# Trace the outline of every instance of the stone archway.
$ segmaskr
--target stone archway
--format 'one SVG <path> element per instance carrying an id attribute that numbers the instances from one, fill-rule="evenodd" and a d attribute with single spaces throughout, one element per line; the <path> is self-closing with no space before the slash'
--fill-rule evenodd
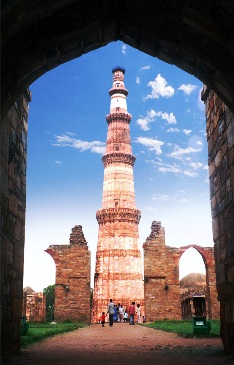
<path id="1" fill-rule="evenodd" d="M 78 57 L 85 53 L 103 46 L 113 41 L 120 40 L 133 47 L 152 56 L 174 65 L 195 76 L 216 92 L 232 111 L 234 107 L 233 101 L 234 97 L 234 75 L 233 34 L 232 30 L 233 24 L 234 5 L 231 0 L 214 3 L 209 1 L 197 2 L 187 0 L 147 1 L 119 0 L 114 2 L 93 0 L 89 2 L 89 7 L 85 1 L 69 0 L 58 0 L 54 3 L 46 3 L 42 0 L 35 2 L 24 0 L 4 1 L 2 5 L 2 104 L 3 117 L 12 104 L 29 85 L 44 73 L 58 66 L 63 63 Z"/>
<path id="2" fill-rule="evenodd" d="M 182 254 L 190 248 L 196 249 L 202 255 L 206 270 L 206 278 L 208 310 L 209 318 L 219 318 L 219 304 L 217 300 L 217 295 L 215 274 L 214 247 L 201 247 L 197 245 L 189 245 L 178 248 L 166 246 L 165 241 L 165 231 L 160 222 L 154 221 L 151 227 L 151 234 L 146 240 L 143 246 L 144 252 L 144 267 L 145 283 L 144 287 L 145 291 L 145 308 L 147 321 L 154 321 L 158 319 L 181 319 L 180 287 L 179 282 L 179 261 Z"/>
<path id="3" fill-rule="evenodd" d="M 178 251 L 179 250 L 180 257 L 190 248 L 194 248 L 201 256 L 205 265 L 206 273 L 206 277 L 207 299 L 207 309 L 208 317 L 211 319 L 215 318 L 219 318 L 219 313 L 220 309 L 219 307 L 219 303 L 217 299 L 216 280 L 215 264 L 214 253 L 214 248 L 212 247 L 203 247 L 196 245 L 187 245 L 189 246 L 184 246 L 179 248 Z"/>
<path id="4" fill-rule="evenodd" d="M 215 3 L 209 1 L 197 2 L 186 0 L 159 0 L 154 2 L 117 0 L 114 4 L 108 1 L 90 1 L 88 7 L 86 1 L 70 0 L 45 3 L 41 0 L 34 2 L 27 0 L 13 0 L 2 3 L 2 114 L 3 122 L 1 126 L 1 189 L 2 227 L 1 236 L 2 252 L 1 259 L 2 281 L 1 286 L 2 308 L 9 308 L 7 320 L 2 326 L 3 351 L 19 350 L 19 332 L 20 320 L 15 308 L 21 306 L 22 296 L 21 292 L 22 286 L 24 238 L 25 180 L 25 170 L 27 107 L 30 95 L 25 91 L 29 85 L 43 74 L 59 65 L 116 40 L 120 40 L 133 47 L 169 63 L 174 64 L 197 77 L 218 94 L 230 109 L 234 113 L 234 86 L 233 24 L 234 4 L 232 0 Z M 233 267 L 233 173 L 229 167 L 233 165 L 232 152 L 227 160 L 228 172 L 225 176 L 227 189 L 217 188 L 220 170 L 227 168 L 218 163 L 221 159 L 220 143 L 216 145 L 215 151 L 210 147 L 215 144 L 212 132 L 215 128 L 222 133 L 217 120 L 211 119 L 209 126 L 211 135 L 209 149 L 212 153 L 212 171 L 218 172 L 212 183 L 212 193 L 220 192 L 220 197 L 213 195 L 212 208 L 215 215 L 213 222 L 214 239 L 217 243 L 216 248 L 216 257 L 218 274 L 218 284 L 221 306 L 226 314 L 222 320 L 226 321 L 223 339 L 225 350 L 230 351 L 234 348 L 233 310 L 233 284 L 234 280 Z M 231 121 L 225 131 L 224 139 L 228 141 L 228 148 L 233 151 L 233 120 L 230 116 Z M 222 237 L 224 216 L 228 229 L 228 241 Z M 15 273 L 14 280 L 9 280 L 9 272 Z M 220 152 L 219 161 L 214 156 Z"/>

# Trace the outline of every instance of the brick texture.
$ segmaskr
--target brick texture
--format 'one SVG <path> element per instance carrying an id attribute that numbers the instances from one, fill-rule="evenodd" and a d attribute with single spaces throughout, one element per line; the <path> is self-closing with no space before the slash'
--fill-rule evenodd
<path id="1" fill-rule="evenodd" d="M 48 249 L 44 250 L 53 257 L 56 267 L 55 298 L 55 303 L 54 320 L 57 322 L 62 322 L 67 320 L 77 322 L 81 321 L 90 322 L 90 273 L 91 257 L 81 226 L 76 226 L 72 228 L 72 232 L 70 236 L 70 245 L 51 245 Z"/>
<path id="2" fill-rule="evenodd" d="M 159 221 L 155 221 L 152 223 L 150 236 L 146 240 L 143 246 L 144 252 L 144 285 L 145 305 L 146 321 L 154 321 L 158 319 L 181 319 L 181 302 L 179 276 L 179 261 L 181 256 L 188 248 L 193 247 L 201 254 L 206 268 L 206 284 L 207 290 L 206 313 L 209 318 L 219 318 L 219 303 L 217 299 L 217 293 L 215 283 L 215 271 L 214 252 L 213 248 L 207 247 L 202 247 L 195 245 L 190 245 L 178 248 L 166 246 L 165 241 L 165 230 Z"/>

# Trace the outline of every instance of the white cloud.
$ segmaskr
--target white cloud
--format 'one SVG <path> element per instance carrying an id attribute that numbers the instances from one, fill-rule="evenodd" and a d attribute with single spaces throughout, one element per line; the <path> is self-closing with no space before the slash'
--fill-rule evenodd
<path id="1" fill-rule="evenodd" d="M 168 133 L 180 132 L 179 131 L 179 129 L 177 128 L 173 128 L 171 127 L 165 131 Z"/>
<path id="2" fill-rule="evenodd" d="M 139 84 L 140 84 L 140 79 L 137 75 L 136 79 L 136 83 Z"/>
<path id="3" fill-rule="evenodd" d="M 99 141 L 95 141 L 87 142 L 89 141 L 84 141 L 70 137 L 68 132 L 66 134 L 59 136 L 55 136 L 56 141 L 55 146 L 64 147 L 68 147 L 75 148 L 81 151 L 82 152 L 88 150 L 89 150 L 94 153 L 102 154 L 105 153 L 105 143 Z"/>
<path id="4" fill-rule="evenodd" d="M 174 89 L 172 86 L 168 86 L 167 83 L 166 79 L 164 78 L 159 74 L 158 74 L 154 81 L 150 81 L 148 84 L 152 89 L 151 94 L 147 95 L 143 100 L 146 100 L 152 98 L 152 99 L 157 98 L 161 97 L 159 96 L 168 98 L 173 96 L 174 94 Z"/>
<path id="5" fill-rule="evenodd" d="M 62 162 L 58 160 L 55 160 L 56 165 L 57 164 L 61 164 Z"/>
<path id="6" fill-rule="evenodd" d="M 189 202 L 188 199 L 185 198 L 177 200 L 178 202 L 184 204 Z"/>
<path id="7" fill-rule="evenodd" d="M 197 173 L 185 170 L 183 173 L 184 173 L 184 175 L 191 177 L 195 177 L 199 175 Z"/>
<path id="8" fill-rule="evenodd" d="M 181 171 L 178 166 L 174 165 L 171 165 L 167 164 L 163 167 L 159 167 L 159 169 L 158 170 L 163 173 L 172 172 L 170 173 L 180 174 L 181 172 Z"/>
<path id="9" fill-rule="evenodd" d="M 166 173 L 173 173 L 177 175 L 183 175 L 191 177 L 195 177 L 199 175 L 198 174 L 192 171 L 184 170 L 182 170 L 179 166 L 175 164 L 171 165 L 170 164 L 166 164 L 164 165 L 159 167 L 158 170 L 159 172 Z M 157 163 L 156 164 L 157 166 Z"/>
<path id="10" fill-rule="evenodd" d="M 176 201 L 180 203 L 188 203 L 188 200 L 185 198 L 179 199 L 175 197 L 164 194 L 155 194 L 152 196 L 152 200 L 156 200 L 165 202 L 166 201 Z"/>
<path id="11" fill-rule="evenodd" d="M 198 87 L 195 85 L 189 84 L 185 85 L 187 84 L 182 84 L 178 89 L 178 90 L 182 90 L 183 91 L 185 95 L 190 95 L 192 91 L 193 91 Z"/>
<path id="12" fill-rule="evenodd" d="M 182 130 L 184 134 L 189 135 L 192 131 L 193 130 L 184 129 Z"/>
<path id="13" fill-rule="evenodd" d="M 146 117 L 142 119 L 142 118 L 137 119 L 136 123 L 139 125 L 142 130 L 146 131 L 150 129 L 148 126 L 148 124 L 152 121 L 148 120 L 150 119 Z"/>
<path id="14" fill-rule="evenodd" d="M 144 137 L 139 137 L 134 141 L 137 143 L 139 143 L 147 147 L 149 150 L 154 151 L 155 151 L 156 154 L 160 154 L 162 153 L 161 146 L 164 145 L 164 142 L 150 138 Z"/>
<path id="15" fill-rule="evenodd" d="M 152 196 L 152 200 L 167 201 L 171 200 L 171 199 L 168 195 L 164 194 L 155 194 Z"/>
<path id="16" fill-rule="evenodd" d="M 142 130 L 146 131 L 150 129 L 148 125 L 152 122 L 154 121 L 156 116 L 161 116 L 162 112 L 156 112 L 153 110 L 151 110 L 147 112 L 147 117 L 143 118 L 139 118 L 136 122 L 140 127 Z"/>
<path id="17" fill-rule="evenodd" d="M 150 66 L 148 65 L 146 66 L 144 66 L 139 69 L 141 70 L 146 70 L 150 69 Z"/>
<path id="18" fill-rule="evenodd" d="M 166 120 L 168 123 L 169 124 L 174 124 L 178 123 L 176 121 L 176 119 L 173 113 L 169 113 L 169 115 L 166 111 L 165 113 L 162 113 L 162 119 Z"/>
<path id="19" fill-rule="evenodd" d="M 192 153 L 196 153 L 201 151 L 201 149 L 196 149 L 192 147 L 188 147 L 183 149 L 184 148 L 181 148 L 177 145 L 175 145 L 174 150 L 173 152 L 169 154 L 169 157 L 172 157 L 177 159 L 181 159 L 183 155 L 186 155 Z"/>
<path id="20" fill-rule="evenodd" d="M 151 109 L 150 111 L 147 111 L 147 114 L 150 119 L 153 119 L 155 117 L 163 115 L 162 114 L 162 112 L 161 111 L 157 112 L 155 110 Z"/>
<path id="21" fill-rule="evenodd" d="M 189 165 L 194 169 L 196 170 L 202 168 L 204 168 L 204 165 L 202 163 L 198 162 L 191 162 Z"/>
<path id="22" fill-rule="evenodd" d="M 136 122 L 140 127 L 142 130 L 146 131 L 150 129 L 149 127 L 149 123 L 151 123 L 156 120 L 155 119 L 156 117 L 160 117 L 161 119 L 166 120 L 168 124 L 177 124 L 176 119 L 173 113 L 169 113 L 160 111 L 156 112 L 155 110 L 151 109 L 151 110 L 146 112 L 147 115 L 144 119 L 143 117 L 139 118 Z"/>
<path id="23" fill-rule="evenodd" d="M 125 54 L 126 52 L 126 48 L 128 47 L 124 44 L 123 46 L 122 44 L 122 53 Z"/>

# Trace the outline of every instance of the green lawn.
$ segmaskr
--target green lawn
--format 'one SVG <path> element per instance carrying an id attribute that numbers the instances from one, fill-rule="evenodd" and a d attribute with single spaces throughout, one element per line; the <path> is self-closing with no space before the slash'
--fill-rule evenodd
<path id="1" fill-rule="evenodd" d="M 192 320 L 158 320 L 158 321 L 151 323 L 146 323 L 145 326 L 146 326 L 161 330 L 168 332 L 174 332 L 178 334 L 183 337 L 193 337 L 193 329 Z M 211 328 L 211 330 L 209 334 L 209 337 L 220 337 L 220 320 L 210 320 Z"/>
<path id="2" fill-rule="evenodd" d="M 83 328 L 88 324 L 82 323 L 60 323 L 56 324 L 44 323 L 29 323 L 29 328 L 26 334 L 22 336 L 21 337 L 21 346 L 23 347 L 34 342 L 36 342 L 44 339 L 61 333 L 73 331 L 79 328 Z"/>

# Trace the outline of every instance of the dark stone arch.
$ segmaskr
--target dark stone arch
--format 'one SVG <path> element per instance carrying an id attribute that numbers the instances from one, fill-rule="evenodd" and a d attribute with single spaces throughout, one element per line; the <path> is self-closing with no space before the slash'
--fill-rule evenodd
<path id="1" fill-rule="evenodd" d="M 196 2 L 189 0 L 163 0 L 153 1 L 119 0 L 114 3 L 107 0 L 99 1 L 95 0 L 90 2 L 73 0 L 59 0 L 46 2 L 42 0 L 35 2 L 28 0 L 14 0 L 3 2 L 2 7 L 2 115 L 3 117 L 12 104 L 30 84 L 46 72 L 66 62 L 107 44 L 113 41 L 120 40 L 133 47 L 152 56 L 179 67 L 198 78 L 217 93 L 230 109 L 234 112 L 234 52 L 233 30 L 234 4 L 232 0 L 215 2 L 208 1 Z"/>
<path id="2" fill-rule="evenodd" d="M 34 81 L 46 72 L 66 62 L 118 39 L 137 49 L 169 63 L 174 64 L 197 77 L 215 91 L 234 113 L 234 39 L 233 35 L 234 21 L 234 0 L 222 0 L 218 1 L 168 0 L 145 1 L 139 0 L 94 1 L 62 0 L 36 0 L 4 0 L 1 5 L 2 35 L 1 39 L 2 61 L 1 65 L 2 79 L 2 118 L 19 96 L 25 106 L 24 99 L 31 99 L 25 90 Z M 217 208 L 213 208 L 216 245 L 216 255 L 218 279 L 222 308 L 232 313 L 233 303 L 233 238 L 228 236 L 228 240 L 218 235 L 223 229 L 221 215 L 226 218 L 224 210 L 217 202 Z M 7 164 L 8 140 L 11 121 L 14 117 L 14 124 L 20 127 L 20 123 L 23 119 L 21 104 L 16 103 L 1 127 L 3 145 L 3 182 L 7 182 Z M 222 320 L 224 324 L 222 337 L 226 351 L 233 351 L 233 320 L 223 314 Z M 2 338 L 7 350 L 12 351 L 13 347 L 19 348 L 19 337 L 13 337 L 13 326 L 2 326 Z M 7 228 L 2 237 L 15 243 L 16 238 L 7 210 L 2 211 L 3 221 Z M 18 266 L 22 266 L 23 241 L 24 233 L 21 226 L 17 233 L 20 245 L 18 249 L 19 257 Z M 229 216 L 233 217 L 233 201 L 231 195 L 234 183 L 230 180 L 228 188 Z M 211 147 L 213 142 L 213 120 L 209 121 Z M 14 320 L 19 322 L 20 315 L 12 310 L 11 325 Z M 233 232 L 233 218 L 229 218 L 230 230 L 225 232 Z M 233 118 L 226 133 L 232 135 Z M 212 183 L 212 194 L 216 192 L 216 179 Z M 7 209 L 8 199 L 4 194 L 3 204 Z M 7 299 L 13 309 L 13 298 L 9 295 Z M 218 177 L 221 171 L 212 166 Z M 13 144 L 14 148 L 16 155 L 19 151 L 17 145 Z M 9 307 L 8 301 L 2 301 L 5 308 Z M 211 162 L 215 157 L 215 152 L 211 151 Z M 10 208 L 20 207 L 14 202 Z M 230 141 L 230 157 L 233 150 Z M 24 212 L 22 208 L 22 220 L 24 220 Z M 224 254 L 227 250 L 228 260 Z M 6 280 L 4 290 L 7 291 Z M 12 255 L 8 258 L 12 261 Z"/>

